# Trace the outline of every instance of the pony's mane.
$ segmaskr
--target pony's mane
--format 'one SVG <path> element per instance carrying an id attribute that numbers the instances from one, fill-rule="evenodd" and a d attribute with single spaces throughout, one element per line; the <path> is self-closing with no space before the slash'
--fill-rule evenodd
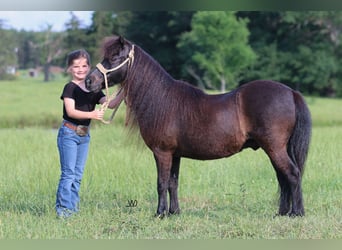
<path id="1" fill-rule="evenodd" d="M 126 84 L 127 106 L 128 110 L 127 115 L 128 124 L 133 127 L 137 126 L 138 118 L 143 117 L 146 119 L 140 119 L 141 123 L 148 118 L 149 123 L 153 125 L 152 130 L 158 132 L 166 124 L 170 122 L 170 117 L 169 113 L 174 113 L 178 114 L 180 119 L 185 119 L 190 123 L 196 123 L 199 116 L 194 114 L 200 112 L 201 106 L 198 100 L 207 95 L 200 89 L 195 87 L 184 81 L 176 80 L 166 72 L 158 62 L 138 46 L 135 45 L 134 58 L 134 62 L 127 79 L 124 84 Z"/>

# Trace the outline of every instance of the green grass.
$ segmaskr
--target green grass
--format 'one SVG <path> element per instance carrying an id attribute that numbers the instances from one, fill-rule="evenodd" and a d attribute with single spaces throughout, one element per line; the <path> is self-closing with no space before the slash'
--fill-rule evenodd
<path id="1" fill-rule="evenodd" d="M 342 100 L 315 98 L 307 98 L 312 114 L 314 126 L 311 146 L 303 180 L 303 190 L 306 212 L 306 216 L 302 218 L 273 217 L 277 210 L 278 189 L 275 174 L 267 157 L 262 151 L 246 150 L 229 158 L 212 161 L 198 161 L 182 158 L 180 174 L 179 197 L 182 213 L 178 216 L 171 216 L 161 220 L 153 217 L 157 207 L 156 176 L 156 168 L 152 154 L 144 145 L 135 143 L 134 139 L 128 136 L 124 125 L 124 106 L 120 108 L 118 115 L 110 126 L 95 122 L 91 134 L 92 138 L 89 155 L 81 189 L 81 213 L 66 221 L 56 219 L 54 208 L 55 194 L 60 173 L 56 143 L 57 130 L 55 128 L 61 121 L 61 102 L 58 97 L 65 82 L 44 83 L 31 80 L 17 83 L 0 83 L 2 87 L 0 108 L 2 115 L 0 134 L 0 239 L 341 239 L 342 231 L 342 214 L 341 189 L 342 115 L 340 111 Z M 137 207 L 127 207 L 129 200 L 137 201 Z M 23 124 L 17 124 L 21 118 Z M 34 120 L 27 125 L 27 120 Z M 47 122 L 45 116 L 49 117 Z"/>
<path id="2" fill-rule="evenodd" d="M 306 100 L 310 110 L 311 110 L 312 116 L 313 126 L 342 126 L 342 112 L 341 114 L 342 100 L 340 99 L 333 99 L 313 97 L 307 97 Z"/>
<path id="3" fill-rule="evenodd" d="M 91 150 L 81 190 L 82 204 L 80 214 L 68 221 L 57 220 L 53 208 L 59 173 L 58 158 L 55 142 L 56 131 L 29 128 L 17 130 L 7 129 L 0 130 L 1 152 L 7 157 L 1 158 L 0 238 L 10 238 L 14 239 L 33 238 L 48 239 L 52 238 L 91 239 L 97 238 L 108 239 L 167 238 L 176 239 L 199 238 L 203 239 L 232 238 L 302 239 L 303 238 L 328 239 L 341 237 L 341 166 L 335 152 L 342 152 L 341 144 L 330 142 L 342 140 L 342 128 L 315 128 L 314 136 L 303 184 L 306 214 L 304 218 L 273 217 L 277 209 L 277 185 L 272 167 L 262 151 L 247 150 L 230 158 L 214 161 L 197 161 L 184 159 L 181 168 L 179 193 L 182 212 L 180 216 L 173 216 L 160 220 L 153 217 L 157 203 L 155 166 L 152 156 L 148 150 L 131 145 L 122 138 L 126 135 L 122 130 L 111 127 L 100 127 L 92 132 Z M 137 200 L 137 207 L 127 208 L 128 200 Z"/>
<path id="4" fill-rule="evenodd" d="M 41 80 L 28 78 L 22 81 L 8 82 L 0 82 L 1 92 L 1 113 L 0 128 L 21 128 L 29 126 L 49 127 L 57 127 L 60 122 L 60 118 L 62 110 L 60 97 L 63 87 L 67 80 L 66 78 L 58 81 L 44 82 Z"/>

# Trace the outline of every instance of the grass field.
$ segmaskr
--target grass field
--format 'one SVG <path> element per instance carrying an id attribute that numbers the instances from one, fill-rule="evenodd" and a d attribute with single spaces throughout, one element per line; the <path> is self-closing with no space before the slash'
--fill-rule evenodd
<path id="1" fill-rule="evenodd" d="M 128 136 L 124 126 L 124 106 L 121 107 L 113 125 L 103 125 L 95 121 L 91 132 L 92 142 L 81 190 L 81 210 L 80 214 L 66 221 L 56 219 L 54 208 L 55 194 L 60 173 L 56 143 L 57 127 L 61 120 L 62 102 L 58 99 L 66 79 L 44 84 L 41 80 L 27 79 L 17 82 L 0 82 L 1 89 L 0 152 L 0 239 L 342 239 L 342 205 L 341 196 L 342 186 L 341 179 L 342 125 L 341 100 L 307 97 L 314 124 L 312 141 L 303 181 L 303 192 L 306 211 L 306 216 L 302 218 L 273 217 L 277 210 L 278 189 L 275 174 L 267 157 L 261 150 L 256 151 L 246 150 L 229 158 L 212 161 L 199 161 L 183 159 L 181 164 L 179 193 L 182 212 L 179 216 L 172 216 L 161 220 L 153 217 L 157 206 L 156 177 L 156 169 L 152 153 L 141 143 L 135 143 L 135 139 Z M 134 203 L 135 207 L 128 207 L 130 202 Z"/>

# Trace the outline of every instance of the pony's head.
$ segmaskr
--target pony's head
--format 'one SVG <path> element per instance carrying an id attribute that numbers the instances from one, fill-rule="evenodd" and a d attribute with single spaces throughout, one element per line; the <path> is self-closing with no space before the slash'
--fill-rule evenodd
<path id="1" fill-rule="evenodd" d="M 95 69 L 92 70 L 87 76 L 85 82 L 87 89 L 94 92 L 97 92 L 107 87 L 110 87 L 116 84 L 122 83 L 125 79 L 127 75 L 127 71 L 133 62 L 134 56 L 134 45 L 133 45 L 122 37 L 115 36 L 105 40 L 103 48 L 103 58 L 102 62 L 97 64 Z M 107 81 L 108 86 L 105 85 Z"/>

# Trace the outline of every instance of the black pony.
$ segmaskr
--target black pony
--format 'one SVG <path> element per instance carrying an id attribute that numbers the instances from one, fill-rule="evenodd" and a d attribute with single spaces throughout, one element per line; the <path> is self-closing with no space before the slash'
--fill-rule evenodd
<path id="1" fill-rule="evenodd" d="M 309 110 L 301 94 L 280 83 L 261 80 L 250 82 L 228 93 L 215 95 L 209 95 L 185 82 L 173 79 L 154 59 L 139 47 L 121 37 L 113 37 L 105 43 L 103 61 L 87 76 L 86 85 L 89 90 L 96 91 L 105 88 L 105 83 L 110 86 L 119 83 L 123 92 L 120 102 L 124 99 L 128 109 L 127 118 L 130 124 L 138 126 L 143 140 L 153 153 L 157 167 L 158 175 L 157 185 L 158 197 L 157 215 L 161 216 L 168 212 L 172 214 L 180 212 L 177 194 L 179 170 L 181 157 L 204 160 L 228 157 L 249 147 L 255 149 L 262 148 L 268 156 L 275 170 L 280 188 L 280 194 L 279 215 L 304 216 L 304 210 L 301 183 L 311 135 L 311 119 Z M 170 205 L 168 208 L 167 191 L 170 197 Z"/>

